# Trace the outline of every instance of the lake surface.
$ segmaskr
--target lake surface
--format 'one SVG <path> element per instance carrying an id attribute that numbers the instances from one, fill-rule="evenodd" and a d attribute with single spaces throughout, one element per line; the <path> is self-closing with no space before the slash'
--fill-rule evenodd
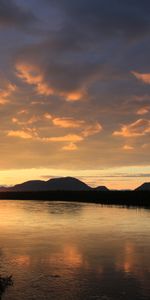
<path id="1" fill-rule="evenodd" d="M 135 300 L 150 299 L 150 211 L 142 209 L 130 209 L 115 207 L 109 207 L 93 204 L 49 202 L 35 201 L 0 200 L 0 274 L 5 275 L 13 274 L 14 286 L 7 289 L 2 299 L 7 300 L 76 300 L 100 299 L 103 300 Z"/>

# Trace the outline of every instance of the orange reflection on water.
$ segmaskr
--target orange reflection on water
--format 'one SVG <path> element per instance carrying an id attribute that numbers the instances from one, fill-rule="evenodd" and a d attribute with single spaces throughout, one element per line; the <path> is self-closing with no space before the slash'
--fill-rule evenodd
<path id="1" fill-rule="evenodd" d="M 134 245 L 130 243 L 126 243 L 123 249 L 123 252 L 121 253 L 120 254 L 118 258 L 117 257 L 116 267 L 117 269 L 122 270 L 126 273 L 130 273 L 134 272 L 134 266 L 136 262 L 134 261 L 136 260 L 135 251 Z"/>
<path id="2" fill-rule="evenodd" d="M 12 260 L 17 264 L 17 265 L 21 267 L 21 266 L 28 267 L 30 266 L 31 262 L 30 256 L 26 255 L 21 255 L 16 257 Z"/>
<path id="3" fill-rule="evenodd" d="M 63 251 L 63 255 L 64 263 L 68 263 L 67 264 L 72 266 L 73 267 L 80 267 L 83 263 L 83 257 L 82 255 L 76 247 L 72 245 L 65 245 Z"/>

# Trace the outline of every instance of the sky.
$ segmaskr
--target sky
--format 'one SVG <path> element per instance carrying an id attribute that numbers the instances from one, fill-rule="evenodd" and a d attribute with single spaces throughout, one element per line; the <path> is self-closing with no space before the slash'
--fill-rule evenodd
<path id="1" fill-rule="evenodd" d="M 106 185 L 110 188 L 117 188 L 121 189 L 132 188 L 146 181 L 150 181 L 150 53 L 150 4 L 149 0 L 48 0 L 0 0 L 0 162 L 0 185 L 10 185 L 31 179 L 47 179 L 51 177 L 68 176 L 74 176 L 94 186 L 99 185 Z"/>

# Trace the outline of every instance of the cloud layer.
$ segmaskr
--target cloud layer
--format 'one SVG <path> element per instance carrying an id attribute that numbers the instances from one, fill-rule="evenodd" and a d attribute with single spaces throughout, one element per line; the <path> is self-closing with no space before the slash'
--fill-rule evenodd
<path id="1" fill-rule="evenodd" d="M 144 166 L 149 164 L 150 106 L 150 67 L 148 63 L 150 50 L 150 4 L 148 0 L 128 0 L 124 1 L 116 0 L 60 0 L 18 1 L 0 0 L 0 36 L 1 40 L 0 59 L 0 138 L 1 142 L 0 153 L 3 160 L 1 168 L 46 167 L 79 169 L 95 169 L 119 166 Z"/>

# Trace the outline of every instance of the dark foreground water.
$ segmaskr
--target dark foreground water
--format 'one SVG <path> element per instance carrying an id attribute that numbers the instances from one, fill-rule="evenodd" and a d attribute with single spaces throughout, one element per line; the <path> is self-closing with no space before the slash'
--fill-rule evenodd
<path id="1" fill-rule="evenodd" d="M 84 300 L 88 299 L 115 300 L 123 299 L 128 300 L 135 300 L 150 299 L 150 211 L 142 209 L 141 210 L 111 207 L 103 207 L 99 205 L 90 204 L 50 202 L 30 201 L 9 201 L 0 201 L 0 274 L 5 275 L 13 274 L 14 286 L 7 289 L 2 299 L 7 300 L 57 300 Z"/>

